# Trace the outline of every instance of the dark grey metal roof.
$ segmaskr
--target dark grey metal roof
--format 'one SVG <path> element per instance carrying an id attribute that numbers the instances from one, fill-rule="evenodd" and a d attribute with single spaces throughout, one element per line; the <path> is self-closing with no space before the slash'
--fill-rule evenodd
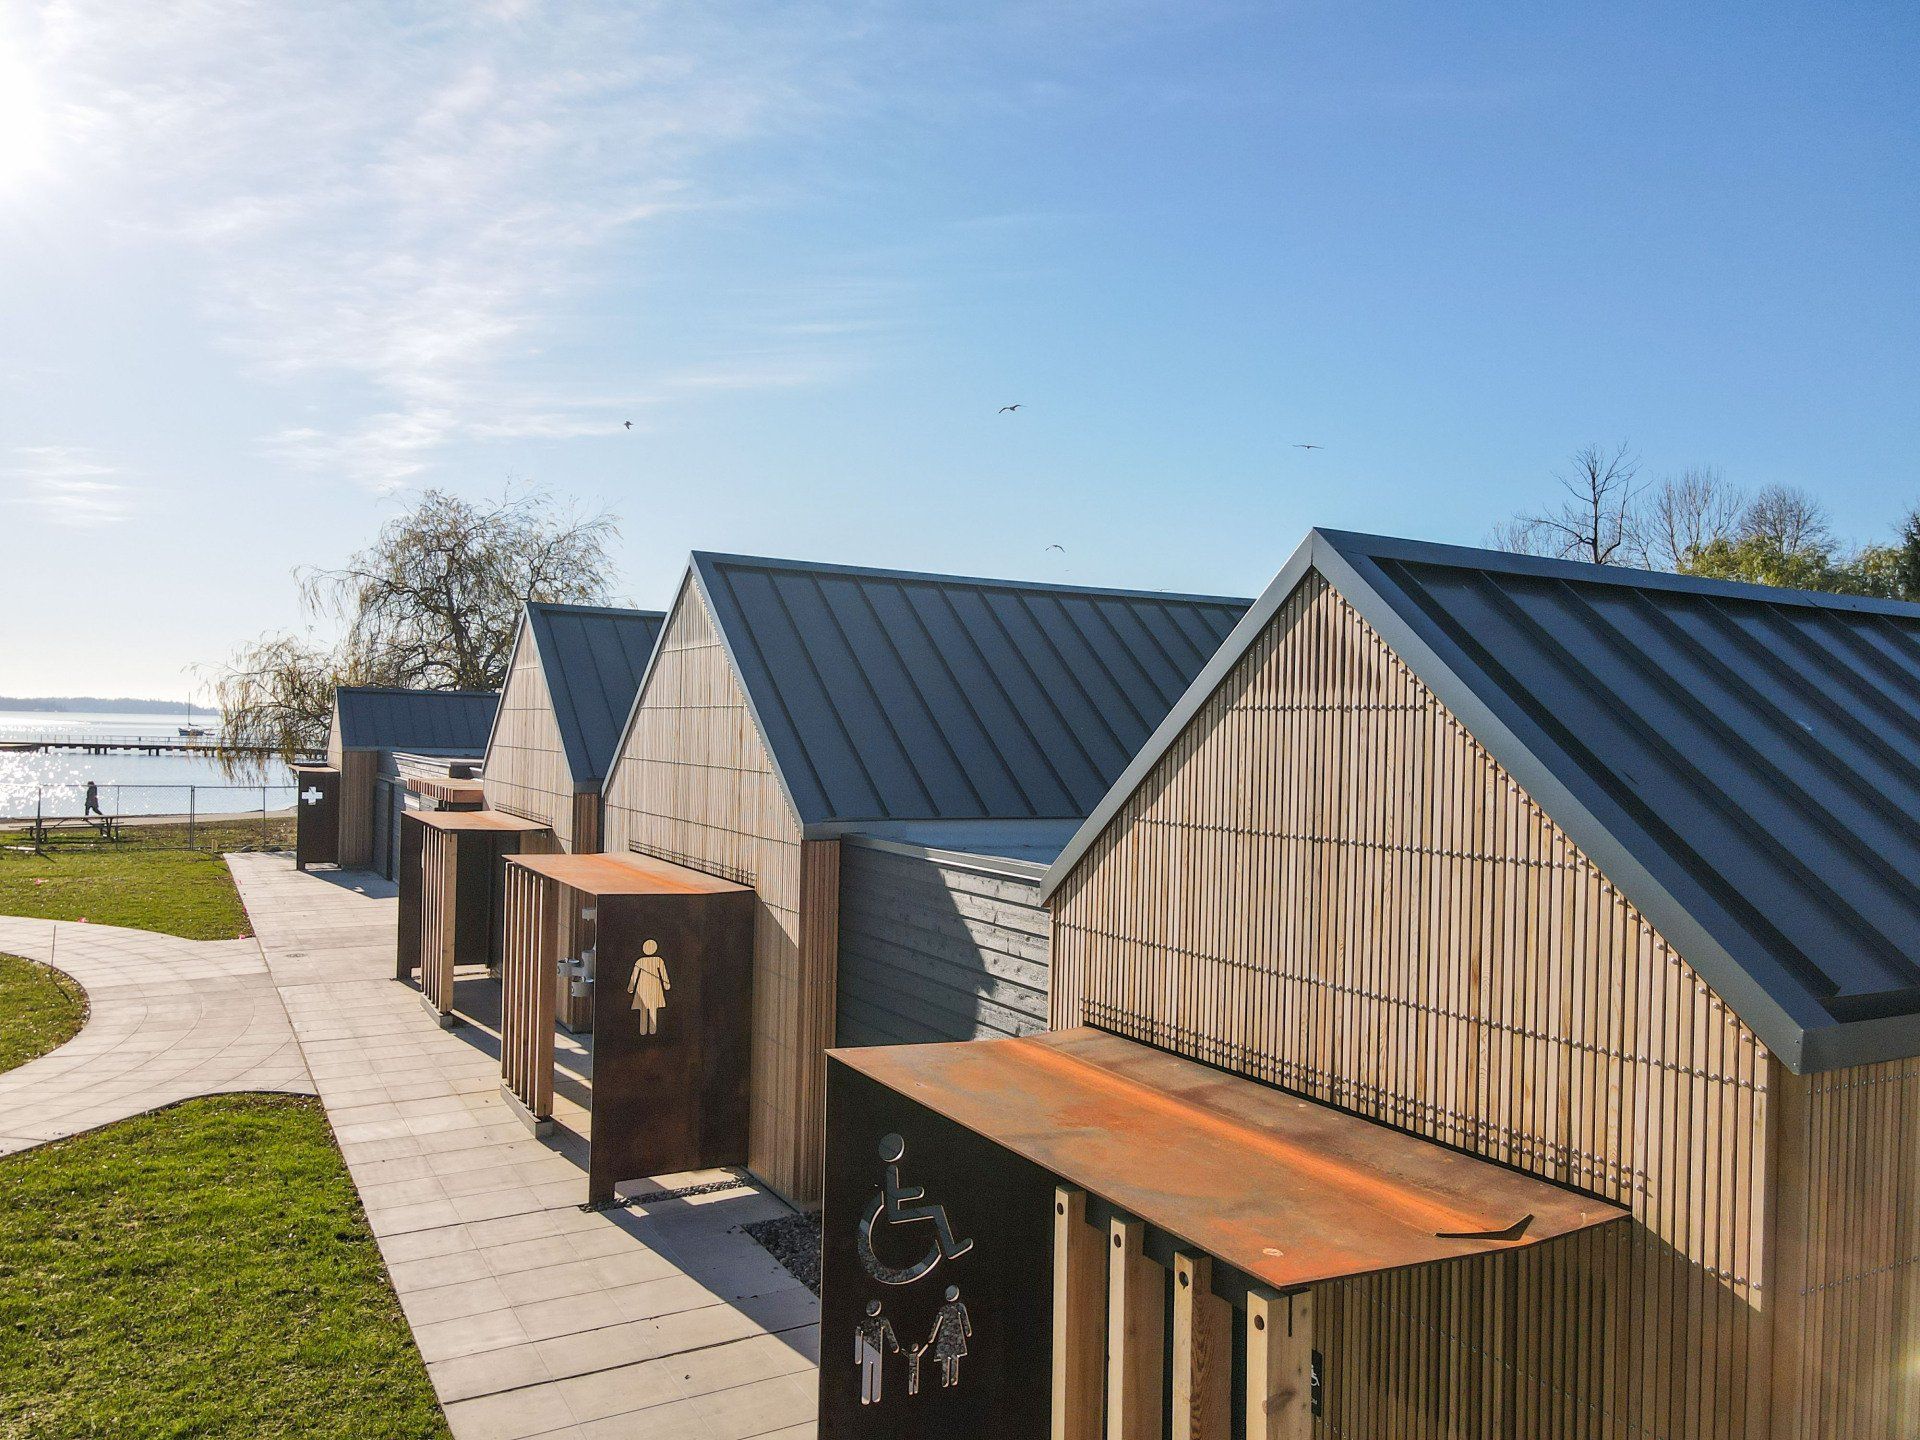
<path id="1" fill-rule="evenodd" d="M 905 853 L 962 856 L 985 860 L 1013 862 L 1021 873 L 1037 880 L 1077 831 L 1080 821 L 1071 818 L 1034 820 L 906 820 L 849 822 L 842 838 L 853 843 L 865 843 Z"/>
<path id="2" fill-rule="evenodd" d="M 1245 611 L 1247 600 L 964 578 L 699 553 L 691 564 L 802 824 L 895 819 L 1077 819 L 1091 809 Z"/>
<path id="3" fill-rule="evenodd" d="M 344 749 L 403 750 L 477 756 L 483 754 L 497 708 L 498 693 L 490 691 L 446 691 L 350 686 L 335 691 L 336 716 Z"/>
<path id="4" fill-rule="evenodd" d="M 562 739 L 568 766 L 576 787 L 590 790 L 603 780 L 616 752 L 625 722 L 665 620 L 663 612 L 529 602 L 527 617 Z"/>
<path id="5" fill-rule="evenodd" d="M 1316 530 L 1048 874 L 1049 894 L 1310 568 L 1320 572 L 1589 857 L 1792 1070 L 1805 1072 L 1920 1054 L 1920 633 L 1920 606 L 1726 583 Z"/>

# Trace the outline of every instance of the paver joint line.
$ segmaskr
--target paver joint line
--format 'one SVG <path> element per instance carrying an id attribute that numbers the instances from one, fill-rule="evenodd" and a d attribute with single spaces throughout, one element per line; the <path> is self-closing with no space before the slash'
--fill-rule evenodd
<path id="1" fill-rule="evenodd" d="M 444 1031 L 422 1009 L 415 990 L 391 979 L 395 905 L 388 886 L 348 884 L 294 871 L 288 857 L 228 856 L 295 1043 L 327 1111 L 456 1437 L 499 1436 L 498 1416 L 517 1416 L 513 1433 L 567 1435 L 644 1408 L 686 1416 L 696 1434 L 716 1434 L 714 1406 L 752 1413 L 745 1430 L 729 1421 L 726 1440 L 806 1435 L 814 1428 L 818 1305 L 740 1226 L 788 1210 L 748 1178 L 712 1173 L 652 1179 L 627 1188 L 610 1208 L 588 1208 L 582 1164 L 587 1115 L 581 1105 L 549 1144 L 531 1138 L 500 1097 L 498 1064 L 479 1022 Z M 637 1403 L 625 1388 L 669 1360 L 665 1390 Z M 669 1372 L 695 1355 L 709 1356 L 701 1389 L 689 1391 Z M 591 1056 L 560 1034 L 561 1063 L 585 1080 Z M 770 1344 L 788 1352 L 793 1366 L 770 1375 L 759 1348 Z M 488 983 L 460 975 L 460 992 Z"/>

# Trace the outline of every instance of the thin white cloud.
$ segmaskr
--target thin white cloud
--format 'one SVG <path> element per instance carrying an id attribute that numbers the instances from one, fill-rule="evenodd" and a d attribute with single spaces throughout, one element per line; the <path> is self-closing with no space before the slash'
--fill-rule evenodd
<path id="1" fill-rule="evenodd" d="M 0 493 L 11 507 L 28 509 L 46 523 L 69 528 L 97 528 L 125 520 L 133 509 L 131 491 L 115 477 L 123 473 L 79 450 L 56 446 L 15 447 L 8 455 L 9 463 L 0 466 Z"/>
<path id="2" fill-rule="evenodd" d="M 844 24 L 829 7 L 747 12 L 719 3 L 447 3 L 400 10 L 377 3 L 269 6 L 236 0 L 130 7 L 115 0 L 52 0 L 38 11 L 32 42 L 68 192 L 95 195 L 128 246 L 167 245 L 200 255 L 204 304 L 223 342 L 271 377 L 329 381 L 360 413 L 262 440 L 268 454 L 385 489 L 415 481 L 452 445 L 477 439 L 566 437 L 605 429 L 606 415 L 524 398 L 555 379 L 544 355 L 585 300 L 643 261 L 659 228 L 694 210 L 753 201 L 725 178 L 730 153 L 770 136 L 790 136 L 846 102 Z M 733 356 L 693 357 L 738 385 L 795 383 L 839 367 L 857 329 L 779 334 L 770 328 Z M 672 375 L 597 376 L 597 388 L 643 397 L 674 389 Z"/>

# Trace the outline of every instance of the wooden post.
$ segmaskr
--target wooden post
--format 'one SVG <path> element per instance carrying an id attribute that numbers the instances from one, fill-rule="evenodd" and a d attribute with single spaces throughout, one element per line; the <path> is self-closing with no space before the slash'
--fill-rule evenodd
<path id="1" fill-rule="evenodd" d="M 1312 1434 L 1311 1373 L 1313 1342 L 1313 1309 L 1311 1292 L 1299 1291 L 1284 1294 L 1257 1288 L 1248 1293 L 1247 1367 L 1247 1440 L 1309 1440 Z"/>
<path id="2" fill-rule="evenodd" d="M 1165 1272 L 1144 1254 L 1144 1223 L 1136 1219 L 1116 1217 L 1109 1222 L 1108 1281 L 1107 1440 L 1164 1440 L 1161 1404 L 1163 1374 Z"/>
<path id="3" fill-rule="evenodd" d="M 1085 1192 L 1059 1185 L 1055 1192 L 1053 1267 L 1052 1440 L 1099 1440 L 1102 1422 L 1102 1388 L 1105 1353 L 1102 1309 L 1105 1279 L 1103 1234 L 1087 1221 Z"/>
<path id="4" fill-rule="evenodd" d="M 1174 1264 L 1172 1423 L 1173 1440 L 1225 1440 L 1230 1426 L 1232 1317 L 1231 1307 L 1211 1292 L 1211 1257 L 1179 1252 Z"/>

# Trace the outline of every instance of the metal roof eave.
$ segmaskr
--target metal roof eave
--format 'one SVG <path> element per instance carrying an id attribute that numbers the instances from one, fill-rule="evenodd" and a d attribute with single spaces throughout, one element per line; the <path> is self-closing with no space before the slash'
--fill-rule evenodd
<path id="1" fill-rule="evenodd" d="M 511 678 L 519 654 L 522 638 L 531 630 L 530 603 L 523 601 L 520 619 L 516 626 L 514 641 L 509 653 L 499 693 L 502 703 L 505 699 L 507 685 Z M 486 743 L 482 750 L 483 768 L 485 760 L 490 757 L 501 719 L 503 704 L 496 707 L 493 719 L 490 724 Z"/>
<path id="2" fill-rule="evenodd" d="M 1501 766 L 1793 1073 L 1802 1074 L 1920 1055 L 1920 1014 L 1845 1022 L 1836 1020 L 1806 983 L 1759 956 L 1740 962 L 1712 923 L 1722 908 L 1683 867 L 1650 842 L 1634 847 L 1640 826 L 1596 783 L 1591 781 L 1518 706 L 1488 703 L 1460 672 L 1464 659 L 1437 627 L 1410 619 L 1376 587 L 1377 557 L 1414 563 L 1481 564 L 1485 556 L 1456 547 L 1313 529 L 1050 868 L 1039 892 L 1046 903 L 1306 576 L 1315 569 L 1342 595 Z M 1769 588 L 1658 575 L 1660 587 L 1781 604 L 1780 592 Z M 1791 600 L 1810 606 L 1911 616 L 1912 606 L 1818 595 Z M 1594 579 L 1591 568 L 1531 557 L 1512 557 L 1515 570 L 1544 577 Z M 1633 576 L 1598 576 L 1605 583 L 1636 584 L 1647 578 L 1637 571 Z M 1761 971 L 1773 971 L 1777 990 L 1764 983 Z"/>
<path id="3" fill-rule="evenodd" d="M 635 721 L 663 651 L 665 638 L 676 614 L 692 590 L 703 608 L 714 631 L 790 812 L 804 832 L 808 822 L 799 810 L 742 673 L 729 636 L 714 607 L 701 571 L 701 562 L 717 558 L 705 552 L 694 552 L 671 605 L 667 609 L 660 631 L 639 682 L 600 792 L 610 795 L 615 774 L 626 753 Z"/>
<path id="4" fill-rule="evenodd" d="M 1455 646 L 1435 627 L 1412 621 L 1383 597 L 1373 581 L 1378 565 L 1358 542 L 1373 545 L 1373 538 L 1315 531 L 1311 537 L 1313 566 L 1385 641 L 1395 654 L 1612 884 L 1794 1074 L 1806 1073 L 1808 1034 L 1826 1030 L 1830 1049 L 1841 1039 L 1837 1023 L 1799 979 L 1779 971 L 1780 993 L 1775 992 L 1733 954 L 1701 916 L 1720 908 L 1685 870 L 1651 842 L 1637 848 L 1629 842 L 1641 827 L 1516 706 L 1489 704 L 1457 669 Z M 1416 558 L 1402 551 L 1389 558 Z"/>
<path id="5" fill-rule="evenodd" d="M 1047 903 L 1062 882 L 1254 642 L 1312 566 L 1315 533 L 1311 531 L 1195 677 L 1191 684 L 1122 772 L 1055 861 L 1048 868 L 1039 893 L 1040 902 Z"/>

